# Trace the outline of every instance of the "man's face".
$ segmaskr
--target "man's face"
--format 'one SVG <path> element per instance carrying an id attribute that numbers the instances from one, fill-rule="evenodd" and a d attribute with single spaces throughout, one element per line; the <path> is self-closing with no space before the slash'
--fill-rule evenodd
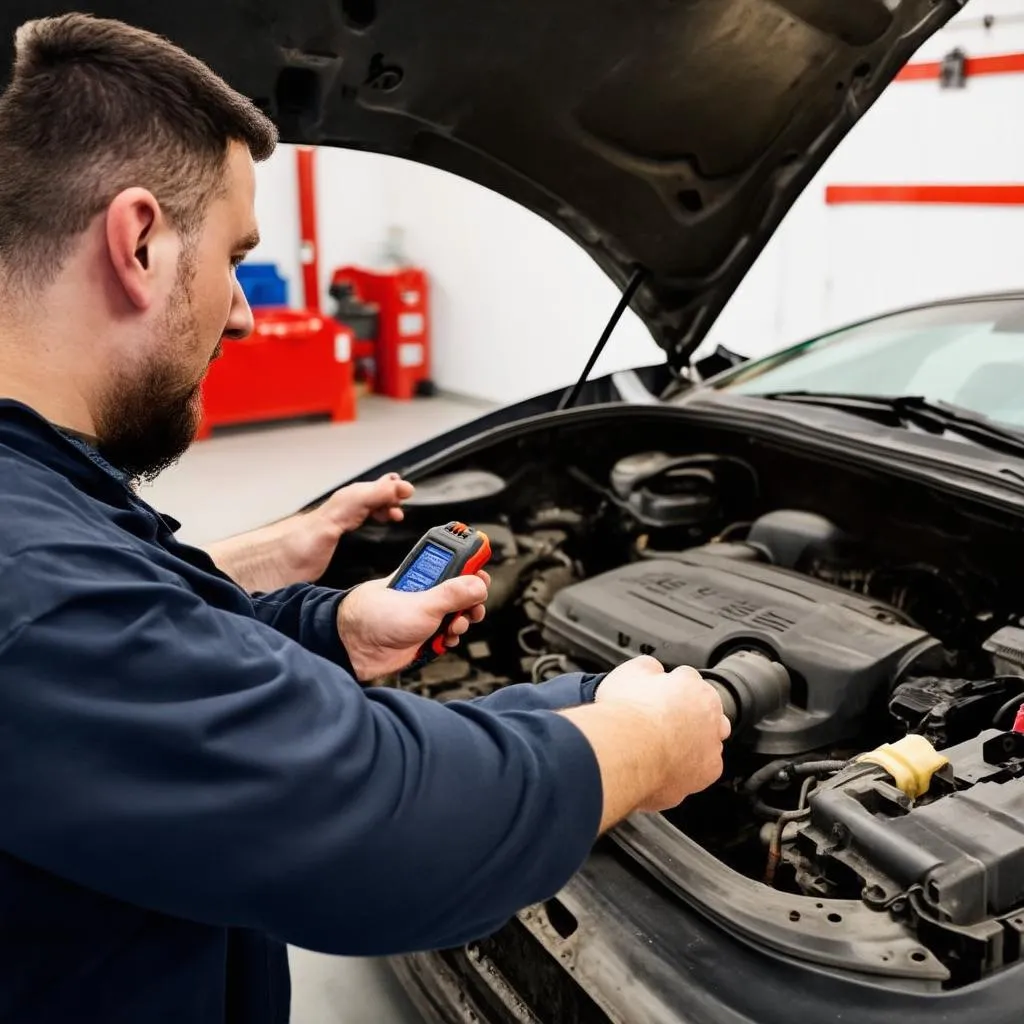
<path id="1" fill-rule="evenodd" d="M 154 312 L 151 338 L 134 364 L 121 370 L 109 393 L 97 425 L 99 449 L 113 464 L 136 479 L 151 479 L 180 458 L 196 436 L 202 413 L 201 385 L 213 360 L 220 355 L 223 339 L 242 339 L 253 331 L 252 313 L 234 273 L 239 262 L 259 240 L 254 207 L 255 171 L 247 148 L 233 143 L 228 156 L 223 194 L 211 201 L 200 232 L 178 262 L 176 282 L 162 310 Z"/>

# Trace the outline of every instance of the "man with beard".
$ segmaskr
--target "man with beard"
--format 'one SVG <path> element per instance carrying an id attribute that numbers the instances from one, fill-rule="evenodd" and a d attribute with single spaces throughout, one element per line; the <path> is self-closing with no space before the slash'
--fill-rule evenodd
<path id="1" fill-rule="evenodd" d="M 195 436 L 202 379 L 221 344 L 247 336 L 253 321 L 233 269 L 256 242 L 254 162 L 268 157 L 277 142 L 273 124 L 199 62 L 160 38 L 115 22 L 70 15 L 22 26 L 11 81 L 0 103 L 0 599 L 0 1020 L 20 1024 L 270 1024 L 288 1019 L 287 942 L 338 954 L 375 955 L 456 945 L 494 930 L 518 909 L 553 895 L 581 865 L 597 833 L 633 812 L 670 807 L 717 778 L 728 724 L 715 691 L 690 669 L 667 674 L 651 659 L 637 659 L 602 679 L 569 675 L 542 686 L 514 685 L 480 701 L 441 705 L 395 690 L 360 686 L 404 667 L 450 613 L 449 644 L 483 616 L 487 577 L 453 580 L 423 594 L 400 593 L 375 580 L 342 594 L 303 583 L 252 597 L 202 552 L 184 545 L 132 486 L 177 458 Z"/>

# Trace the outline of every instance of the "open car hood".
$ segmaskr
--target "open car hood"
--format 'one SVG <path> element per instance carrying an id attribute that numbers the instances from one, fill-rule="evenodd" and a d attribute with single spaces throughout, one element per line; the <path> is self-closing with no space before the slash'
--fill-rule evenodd
<path id="1" fill-rule="evenodd" d="M 641 267 L 646 276 L 632 304 L 676 367 L 683 366 L 803 187 L 917 47 L 963 5 L 961 0 L 178 0 L 89 0 L 88 10 L 157 30 L 196 54 L 275 117 L 284 141 L 343 146 L 408 158 L 456 173 L 506 195 L 554 223 L 584 247 L 620 287 Z M 13 31 L 22 20 L 81 6 L 34 0 L 6 0 L 0 12 L 4 81 L 10 65 Z"/>

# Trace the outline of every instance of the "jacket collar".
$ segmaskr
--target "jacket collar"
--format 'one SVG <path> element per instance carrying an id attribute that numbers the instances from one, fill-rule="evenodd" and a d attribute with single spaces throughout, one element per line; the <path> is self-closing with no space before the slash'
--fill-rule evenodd
<path id="1" fill-rule="evenodd" d="M 132 493 L 130 481 L 126 474 L 110 464 L 93 445 L 79 435 L 53 425 L 29 406 L 12 399 L 0 399 L 0 448 L 8 447 L 60 473 L 81 489 L 90 493 L 100 489 L 108 492 L 113 485 L 120 494 Z"/>
<path id="2" fill-rule="evenodd" d="M 69 430 L 55 426 L 26 404 L 10 399 L 0 399 L 0 450 L 8 447 L 61 474 L 82 492 L 121 505 L 143 506 L 162 520 L 172 534 L 179 530 L 181 524 L 171 517 L 158 513 L 136 494 L 128 475 L 105 459 L 93 444 L 81 435 Z"/>
<path id="3" fill-rule="evenodd" d="M 131 488 L 131 481 L 128 474 L 112 465 L 109 461 L 105 459 L 94 444 L 83 436 L 60 427 L 56 427 L 57 432 L 63 436 L 76 448 L 90 459 L 93 463 L 113 477 L 126 487 Z"/>

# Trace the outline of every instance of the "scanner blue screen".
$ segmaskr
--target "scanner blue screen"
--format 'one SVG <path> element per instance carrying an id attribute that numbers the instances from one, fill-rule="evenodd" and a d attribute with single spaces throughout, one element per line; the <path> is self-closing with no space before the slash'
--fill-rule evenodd
<path id="1" fill-rule="evenodd" d="M 427 543 L 417 558 L 402 575 L 395 587 L 396 591 L 415 592 L 429 589 L 438 583 L 447 567 L 454 557 L 453 553 L 435 544 Z"/>

